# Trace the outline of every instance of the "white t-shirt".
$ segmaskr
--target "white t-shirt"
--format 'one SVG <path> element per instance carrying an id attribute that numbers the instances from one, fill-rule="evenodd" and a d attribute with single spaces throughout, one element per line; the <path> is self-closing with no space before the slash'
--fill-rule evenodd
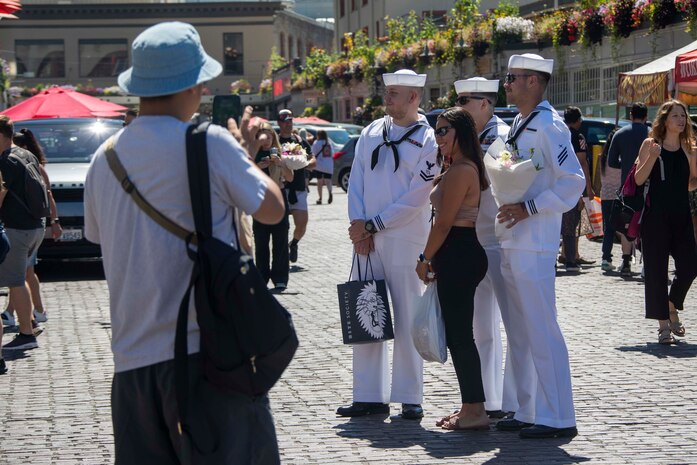
<path id="1" fill-rule="evenodd" d="M 316 158 L 316 166 L 315 170 L 324 173 L 333 174 L 333 151 L 332 146 L 330 141 L 326 140 L 316 140 L 313 144 L 311 148 L 313 154 Z M 325 156 L 323 149 L 326 143 L 329 150 L 329 155 Z"/>
<path id="2" fill-rule="evenodd" d="M 115 371 L 122 372 L 173 359 L 176 322 L 179 305 L 190 279 L 193 263 L 186 254 L 184 242 L 157 224 L 140 209 L 123 189 L 108 166 L 103 145 L 96 152 L 88 172 L 85 189 L 85 235 L 88 240 L 101 244 L 105 273 L 110 293 L 111 324 Z M 185 135 L 188 124 L 168 116 L 141 116 L 117 134 L 115 149 L 130 178 L 146 200 L 167 217 L 188 230 L 194 230 L 186 166 Z M 233 230 L 233 214 L 235 206 L 248 213 L 258 211 L 267 189 L 267 180 L 261 171 L 254 167 L 233 137 L 221 127 L 212 125 L 208 131 L 207 142 L 211 189 L 212 220 L 214 237 L 235 245 L 236 239 Z M 199 351 L 199 332 L 192 303 L 190 305 L 188 342 L 189 354 Z"/>

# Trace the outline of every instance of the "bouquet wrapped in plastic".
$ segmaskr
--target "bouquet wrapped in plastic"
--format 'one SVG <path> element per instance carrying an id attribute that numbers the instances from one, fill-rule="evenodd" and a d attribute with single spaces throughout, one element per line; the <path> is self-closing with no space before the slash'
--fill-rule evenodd
<path id="1" fill-rule="evenodd" d="M 498 206 L 513 204 L 525 201 L 524 196 L 536 178 L 541 168 L 534 158 L 534 149 L 530 149 L 529 153 L 520 153 L 515 144 L 511 147 L 507 147 L 503 140 L 499 137 L 489 148 L 484 158 L 484 164 L 491 186 L 493 196 Z M 510 238 L 511 233 L 510 229 L 506 228 L 507 223 L 501 223 L 497 220 L 495 224 L 495 234 L 501 240 Z"/>
<path id="2" fill-rule="evenodd" d="M 286 142 L 281 147 L 281 159 L 286 167 L 292 170 L 298 170 L 306 167 L 309 163 L 306 151 L 300 144 L 293 142 Z"/>

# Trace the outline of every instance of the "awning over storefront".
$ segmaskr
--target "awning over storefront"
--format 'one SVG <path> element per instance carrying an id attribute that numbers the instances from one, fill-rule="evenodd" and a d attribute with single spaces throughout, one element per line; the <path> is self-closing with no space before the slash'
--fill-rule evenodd
<path id="1" fill-rule="evenodd" d="M 688 104 L 694 105 L 697 104 L 697 49 L 690 52 L 677 56 L 675 62 L 675 80 L 676 98 Z"/>
<path id="2" fill-rule="evenodd" d="M 634 102 L 641 101 L 648 105 L 660 105 L 669 98 L 675 86 L 674 73 L 677 57 L 697 51 L 697 41 L 688 45 L 630 72 L 620 73 L 618 81 L 617 105 L 630 105 Z M 697 55 L 692 58 L 697 59 Z"/>

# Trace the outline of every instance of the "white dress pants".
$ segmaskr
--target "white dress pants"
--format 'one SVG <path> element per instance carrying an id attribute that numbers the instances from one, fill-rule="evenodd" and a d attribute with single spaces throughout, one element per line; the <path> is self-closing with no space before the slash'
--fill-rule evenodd
<path id="1" fill-rule="evenodd" d="M 558 323 L 555 299 L 555 253 L 545 253 L 514 249 L 502 249 L 502 272 L 509 294 L 509 306 L 500 308 L 509 343 L 510 363 L 506 363 L 506 371 L 512 370 L 516 385 L 518 406 L 514 417 L 520 421 L 558 428 L 572 427 L 576 424 L 572 393 L 571 379 L 567 347 Z"/>
<path id="2" fill-rule="evenodd" d="M 502 410 L 503 399 L 515 399 L 515 385 L 512 373 L 504 379 L 503 364 L 503 351 L 500 324 L 501 326 L 500 306 L 505 306 L 507 302 L 506 286 L 501 271 L 501 248 L 485 248 L 488 261 L 488 268 L 486 276 L 479 284 L 475 294 L 473 327 L 474 337 L 481 363 L 481 371 L 486 401 L 485 406 L 486 410 Z"/>
<path id="3" fill-rule="evenodd" d="M 353 402 L 368 402 L 421 404 L 423 396 L 423 361 L 413 345 L 411 330 L 418 301 L 425 288 L 415 272 L 416 259 L 423 250 L 424 244 L 420 244 L 385 236 L 378 233 L 374 236 L 375 250 L 370 256 L 375 279 L 385 279 L 390 296 L 395 336 L 394 340 L 391 379 L 390 384 L 390 368 L 388 358 L 388 344 L 383 342 L 353 345 Z M 359 256 L 362 269 L 365 268 L 366 256 Z M 359 279 L 355 267 L 351 279 Z"/>

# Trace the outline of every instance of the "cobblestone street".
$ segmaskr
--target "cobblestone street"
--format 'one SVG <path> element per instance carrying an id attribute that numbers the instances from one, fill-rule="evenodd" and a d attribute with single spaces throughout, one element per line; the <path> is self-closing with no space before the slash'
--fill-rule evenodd
<path id="1" fill-rule="evenodd" d="M 579 435 L 572 440 L 521 441 L 515 433 L 489 432 L 448 432 L 436 427 L 434 422 L 459 404 L 459 395 L 453 365 L 425 364 L 425 418 L 420 422 L 399 419 L 399 405 L 392 404 L 392 416 L 347 419 L 335 416 L 336 408 L 351 401 L 351 348 L 342 344 L 336 285 L 347 280 L 352 253 L 347 235 L 346 195 L 337 188 L 332 205 L 315 205 L 316 193 L 314 185 L 309 196 L 310 220 L 307 236 L 300 242 L 298 266 L 293 267 L 288 289 L 279 299 L 292 312 L 301 343 L 294 361 L 270 394 L 283 462 L 287 464 L 593 464 L 697 464 L 697 344 L 692 343 L 697 337 L 697 292 L 689 293 L 683 318 L 688 336 L 675 347 L 658 346 L 655 322 L 644 319 L 643 286 L 639 279 L 640 264 L 634 265 L 635 277 L 627 278 L 600 272 L 600 244 L 581 239 L 581 254 L 598 262 L 575 275 L 557 274 L 557 297 L 559 318 L 570 352 Z M 20 354 L 4 352 L 10 372 L 0 378 L 0 465 L 47 464 L 108 464 L 113 462 L 113 443 L 110 408 L 112 365 L 107 285 L 97 263 L 67 264 L 42 264 L 43 293 L 49 319 L 39 340 L 40 348 Z M 4 342 L 10 341 L 14 334 L 5 334 Z M 619 245 L 615 245 L 615 257 L 619 257 Z"/>

